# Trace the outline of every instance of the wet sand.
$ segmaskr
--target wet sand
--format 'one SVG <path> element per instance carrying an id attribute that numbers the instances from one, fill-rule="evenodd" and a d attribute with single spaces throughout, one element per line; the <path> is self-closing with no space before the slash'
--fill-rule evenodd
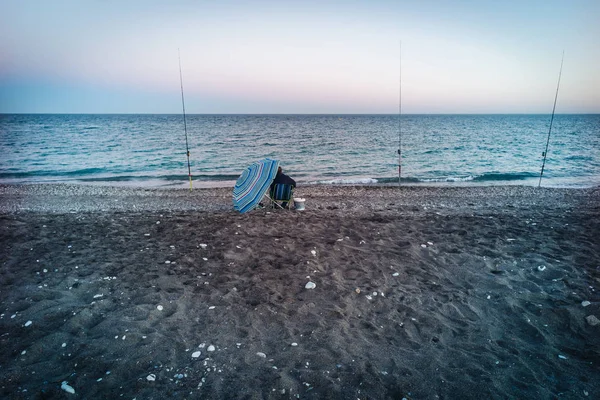
<path id="1" fill-rule="evenodd" d="M 600 327 L 591 316 L 600 319 L 600 189 L 552 189 L 525 187 L 298 187 L 296 194 L 306 199 L 306 211 L 257 210 L 241 216 L 231 209 L 231 189 L 162 190 L 60 185 L 0 186 L 0 398 L 254 399 L 321 398 L 342 399 L 554 399 L 600 398 Z M 307 290 L 308 281 L 317 286 Z"/>

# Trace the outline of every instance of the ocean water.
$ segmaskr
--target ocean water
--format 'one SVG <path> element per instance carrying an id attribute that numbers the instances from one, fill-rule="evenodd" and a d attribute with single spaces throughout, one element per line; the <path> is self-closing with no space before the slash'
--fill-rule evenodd
<path id="1" fill-rule="evenodd" d="M 396 184 L 398 180 L 398 149 L 401 130 L 402 166 L 402 183 L 419 185 L 538 185 L 551 115 L 404 115 L 399 119 L 398 115 L 187 115 L 187 129 L 191 170 L 195 187 L 231 186 L 249 163 L 265 157 L 280 159 L 283 170 L 300 183 L 323 184 Z M 114 185 L 188 187 L 188 173 L 183 115 L 126 115 L 0 114 L 0 183 L 74 182 Z M 555 115 L 542 184 L 551 187 L 581 187 L 600 186 L 600 115 Z"/>

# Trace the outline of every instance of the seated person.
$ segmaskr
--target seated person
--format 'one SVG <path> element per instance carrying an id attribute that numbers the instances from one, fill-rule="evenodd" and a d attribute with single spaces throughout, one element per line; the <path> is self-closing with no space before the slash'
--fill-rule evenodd
<path id="1" fill-rule="evenodd" d="M 296 185 L 296 182 L 290 177 L 282 172 L 282 168 L 278 166 L 278 170 L 275 178 L 271 186 L 271 190 L 276 184 L 287 184 L 292 185 L 295 189 Z"/>
<path id="2" fill-rule="evenodd" d="M 270 191 L 273 190 L 274 186 L 277 184 L 285 184 L 292 185 L 295 189 L 296 185 L 296 182 L 290 177 L 282 172 L 282 168 L 280 167 L 279 166 L 277 173 L 277 174 L 272 184 L 271 183 Z M 281 205 L 285 208 L 287 206 L 287 202 L 285 202 Z"/>

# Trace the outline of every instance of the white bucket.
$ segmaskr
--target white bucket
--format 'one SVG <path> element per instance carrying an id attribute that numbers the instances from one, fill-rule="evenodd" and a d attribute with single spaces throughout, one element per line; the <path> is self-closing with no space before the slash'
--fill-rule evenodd
<path id="1" fill-rule="evenodd" d="M 305 210 L 305 199 L 303 198 L 294 198 L 294 201 L 295 209 L 299 211 Z"/>

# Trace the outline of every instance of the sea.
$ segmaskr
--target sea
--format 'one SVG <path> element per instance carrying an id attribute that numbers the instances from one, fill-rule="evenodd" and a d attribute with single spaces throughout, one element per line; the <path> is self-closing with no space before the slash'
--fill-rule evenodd
<path id="1" fill-rule="evenodd" d="M 71 183 L 118 186 L 153 187 L 188 187 L 188 159 L 194 187 L 232 187 L 244 169 L 253 162 L 267 157 L 279 160 L 283 170 L 300 184 L 337 185 L 538 185 L 546 151 L 546 158 L 541 185 L 547 187 L 600 187 L 600 114 L 571 115 L 555 114 L 550 131 L 550 115 L 291 115 L 188 115 L 184 115 L 150 114 L 135 115 L 121 114 L 0 114 L 0 183 Z"/>

